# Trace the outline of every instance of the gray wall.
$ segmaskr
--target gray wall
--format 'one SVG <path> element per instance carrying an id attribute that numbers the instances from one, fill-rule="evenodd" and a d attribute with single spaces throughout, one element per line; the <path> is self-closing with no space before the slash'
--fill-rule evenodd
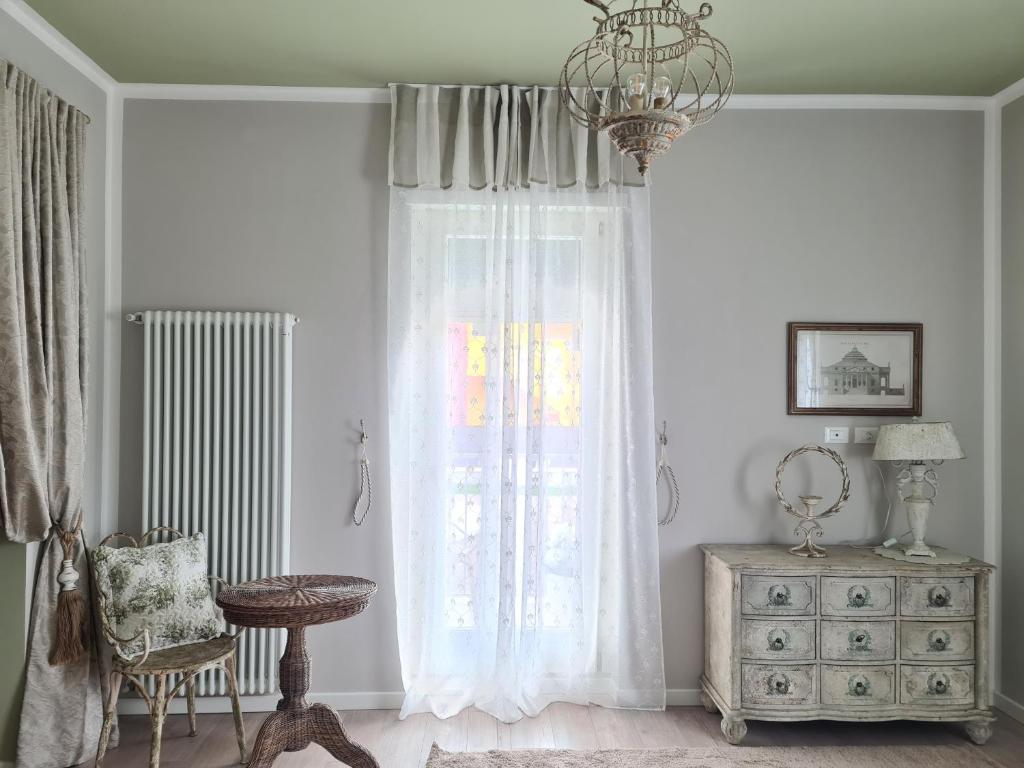
<path id="1" fill-rule="evenodd" d="M 941 468 L 942 494 L 932 526 L 934 541 L 982 555 L 982 118 L 981 113 L 733 111 L 682 140 L 654 169 L 655 382 L 658 418 L 669 421 L 670 457 L 680 475 L 684 505 L 674 525 L 662 531 L 662 576 L 668 686 L 694 689 L 702 666 L 702 579 L 698 543 L 712 541 L 791 541 L 792 522 L 780 512 L 770 490 L 776 462 L 788 449 L 821 438 L 825 425 L 873 424 L 872 420 L 785 416 L 785 324 L 787 320 L 918 321 L 925 323 L 924 416 L 952 420 L 969 459 Z M 385 334 L 388 106 L 380 105 L 128 101 L 125 115 L 124 308 L 288 309 L 303 316 L 295 335 L 295 383 L 292 563 L 297 572 L 338 571 L 370 576 L 382 586 L 378 600 L 364 616 L 311 633 L 315 689 L 320 692 L 399 691 L 387 503 Z M 121 527 L 138 529 L 141 333 L 126 331 L 122 386 Z M 830 541 L 876 535 L 884 507 L 869 450 L 849 445 L 854 498 L 842 515 L 826 524 Z M 354 427 L 367 418 L 378 505 L 366 525 L 357 529 L 347 520 L 356 488 Z M 835 493 L 839 483 L 822 471 L 815 478 L 794 467 L 789 492 Z M 893 532 L 905 530 L 902 514 L 894 510 Z"/>
<path id="2" fill-rule="evenodd" d="M 680 474 L 684 505 L 675 523 L 662 533 L 661 558 L 667 670 L 670 687 L 693 687 L 702 658 L 700 542 L 790 541 L 793 521 L 780 511 L 771 489 L 777 462 L 787 451 L 808 441 L 822 442 L 826 426 L 879 424 L 871 418 L 792 416 L 785 415 L 785 327 L 787 320 L 924 322 L 923 417 L 951 420 L 968 459 L 940 467 L 941 494 L 929 524 L 929 540 L 982 556 L 982 493 L 983 119 L 980 113 L 930 112 L 725 111 L 711 125 L 687 136 L 657 165 L 653 194 L 655 389 L 659 418 L 669 421 L 670 454 Z M 824 523 L 827 542 L 877 535 L 885 507 L 870 447 L 850 445 L 841 448 L 851 467 L 852 501 L 839 516 Z M 796 466 L 784 485 L 789 499 L 809 489 L 834 498 L 840 484 L 831 474 L 805 480 Z M 895 536 L 908 529 L 903 509 L 893 508 L 890 530 Z"/>
<path id="3" fill-rule="evenodd" d="M 45 86 L 89 115 L 92 120 L 87 130 L 85 196 L 85 241 L 89 298 L 88 322 L 90 341 L 88 394 L 89 398 L 85 503 L 89 535 L 97 533 L 100 504 L 100 454 L 103 357 L 105 174 L 106 94 L 47 48 L 4 12 L 0 10 L 0 56 L 28 72 Z M 4 628 L 0 635 L 0 762 L 13 759 L 24 655 L 25 571 L 25 546 L 0 541 L 0 556 L 3 588 L 0 592 L 0 616 L 4 616 Z"/>
<path id="4" fill-rule="evenodd" d="M 1024 399 L 1021 392 L 1024 379 L 1024 97 L 1004 107 L 1002 130 L 1003 233 L 1002 294 L 1002 348 L 1003 524 L 1002 590 L 1004 610 L 1002 614 L 1002 647 L 1009 650 L 1021 647 L 1024 642 L 1024 612 L 1011 609 L 1018 605 L 1024 580 L 1024 564 L 1020 555 L 1024 541 L 1024 480 L 1018 472 L 1024 457 L 1020 436 L 1024 428 Z M 1001 692 L 1017 702 L 1024 702 L 1024 665 L 1003 662 Z M 1015 658 L 1009 653 L 1004 653 L 1004 660 Z"/>

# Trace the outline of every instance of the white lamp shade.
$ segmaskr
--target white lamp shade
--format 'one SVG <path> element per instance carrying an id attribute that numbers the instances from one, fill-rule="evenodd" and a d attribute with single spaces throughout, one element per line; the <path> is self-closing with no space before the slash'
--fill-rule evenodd
<path id="1" fill-rule="evenodd" d="M 918 422 L 906 424 L 894 424 L 884 425 L 880 427 L 872 459 L 882 461 L 921 461 L 963 459 L 964 454 L 949 422 Z"/>

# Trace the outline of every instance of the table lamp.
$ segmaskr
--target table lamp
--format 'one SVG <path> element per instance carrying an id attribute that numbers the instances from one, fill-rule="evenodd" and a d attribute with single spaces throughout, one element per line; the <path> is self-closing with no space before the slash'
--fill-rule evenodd
<path id="1" fill-rule="evenodd" d="M 934 467 L 946 460 L 965 458 L 950 422 L 915 422 L 907 424 L 889 424 L 880 427 L 872 459 L 879 461 L 893 461 L 899 472 L 897 476 L 898 493 L 907 510 L 908 520 L 914 540 L 904 551 L 909 557 L 935 557 L 936 553 L 925 544 L 925 537 L 928 517 L 938 490 L 938 482 Z M 925 462 L 932 462 L 930 469 Z"/>

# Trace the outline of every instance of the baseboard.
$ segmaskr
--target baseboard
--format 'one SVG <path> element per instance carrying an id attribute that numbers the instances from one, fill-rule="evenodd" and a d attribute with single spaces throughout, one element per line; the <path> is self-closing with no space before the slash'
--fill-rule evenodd
<path id="1" fill-rule="evenodd" d="M 668 689 L 666 692 L 666 702 L 667 706 L 695 706 L 700 704 L 700 689 Z"/>
<path id="2" fill-rule="evenodd" d="M 400 709 L 405 694 L 399 692 L 374 692 L 322 693 L 312 692 L 307 695 L 308 701 L 324 703 L 338 710 L 384 709 Z M 254 695 L 241 697 L 241 707 L 244 712 L 270 712 L 275 710 L 280 697 L 276 695 Z M 196 698 L 196 708 L 198 713 L 227 713 L 231 711 L 230 702 L 227 696 L 205 696 Z M 118 701 L 118 713 L 125 715 L 134 715 L 148 713 L 145 702 L 138 698 L 125 696 Z M 183 698 L 177 697 L 170 703 L 169 714 L 185 714 L 187 704 Z"/>
<path id="3" fill-rule="evenodd" d="M 1020 722 L 1024 723 L 1024 705 L 1010 698 L 999 692 L 995 692 L 993 696 L 995 707 L 1012 718 Z"/>
<path id="4" fill-rule="evenodd" d="M 352 692 L 348 693 L 310 693 L 307 698 L 311 701 L 321 702 L 339 710 L 390 709 L 401 709 L 404 694 L 400 692 Z M 241 696 L 242 711 L 247 712 L 269 712 L 275 709 L 280 696 L 274 695 Z M 667 706 L 693 706 L 699 704 L 699 689 L 669 689 L 666 693 Z M 229 699 L 225 696 L 197 697 L 197 713 L 227 713 L 231 711 Z M 138 715 L 148 713 L 144 701 L 134 697 L 123 697 L 118 702 L 118 713 L 125 715 Z M 168 709 L 171 714 L 185 714 L 186 704 L 183 698 L 175 698 Z M 0 768 L 8 767 L 0 762 Z"/>

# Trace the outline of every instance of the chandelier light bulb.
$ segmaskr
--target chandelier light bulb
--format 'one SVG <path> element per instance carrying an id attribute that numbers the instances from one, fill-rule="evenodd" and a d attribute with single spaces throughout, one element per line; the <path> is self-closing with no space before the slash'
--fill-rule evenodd
<path id="1" fill-rule="evenodd" d="M 672 89 L 672 83 L 671 79 L 665 76 L 659 76 L 653 80 L 651 92 L 653 99 L 653 107 L 656 109 L 663 109 L 669 106 Z"/>
<path id="2" fill-rule="evenodd" d="M 627 94 L 629 107 L 631 111 L 637 111 L 644 108 L 644 97 L 647 87 L 647 79 L 645 74 L 639 72 L 630 76 L 627 81 Z"/>

